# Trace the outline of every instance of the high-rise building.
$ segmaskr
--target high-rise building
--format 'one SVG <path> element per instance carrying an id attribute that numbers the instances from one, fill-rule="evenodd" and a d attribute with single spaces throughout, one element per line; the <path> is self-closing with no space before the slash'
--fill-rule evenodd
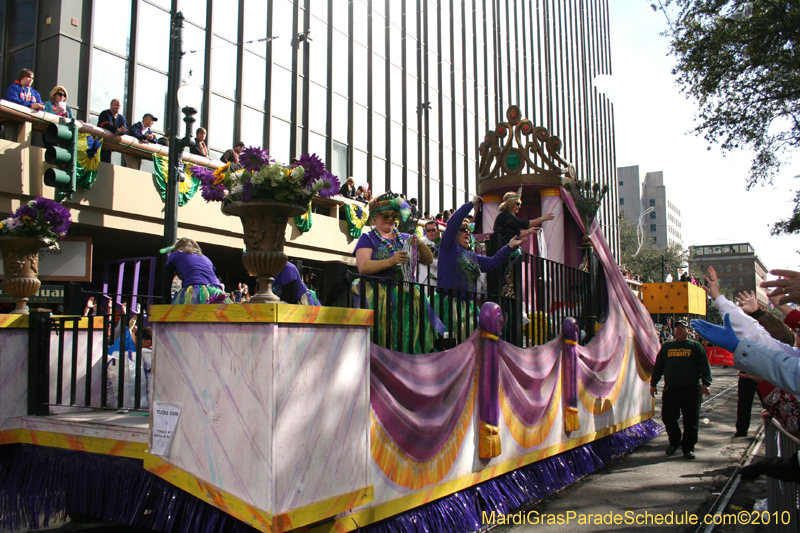
<path id="1" fill-rule="evenodd" d="M 766 280 L 768 269 L 756 254 L 752 246 L 748 243 L 739 243 L 735 244 L 714 244 L 690 246 L 689 250 L 690 254 L 689 259 L 690 270 L 695 273 L 701 271 L 705 274 L 709 266 L 713 266 L 717 273 L 721 290 L 730 289 L 729 294 L 736 294 L 745 291 L 755 291 L 760 304 L 768 307 L 769 303 L 766 291 L 760 287 L 760 283 Z"/>
<path id="2" fill-rule="evenodd" d="M 0 3 L 2 78 L 7 88 L 22 67 L 35 70 L 35 86 L 45 98 L 56 84 L 66 86 L 75 117 L 93 124 L 112 99 L 119 99 L 130 126 L 148 112 L 161 119 L 153 126 L 160 135 L 167 127 L 170 30 L 171 16 L 180 10 L 184 16 L 182 78 L 191 73 L 202 84 L 203 98 L 195 126 L 205 126 L 210 157 L 215 160 L 238 141 L 270 149 L 270 155 L 284 162 L 306 152 L 319 154 L 335 174 L 368 183 L 376 194 L 390 189 L 419 199 L 419 208 L 432 214 L 467 202 L 477 191 L 478 147 L 486 132 L 501 123 L 510 104 L 518 105 L 524 117 L 562 139 L 561 156 L 576 166 L 577 176 L 612 187 L 598 214 L 612 250 L 617 250 L 613 112 L 611 103 L 591 82 L 600 74 L 610 74 L 608 3 L 604 1 L 504 0 L 495 1 L 396 0 L 121 0 L 9 0 Z M 81 190 L 68 204 L 75 212 L 75 232 L 95 240 L 95 259 L 146 256 L 159 248 L 163 223 L 160 200 L 150 198 L 152 164 L 145 159 L 141 171 L 122 167 L 120 154 L 114 153 L 111 165 L 100 163 L 96 191 Z M 326 206 L 314 212 L 314 230 L 287 236 L 287 254 L 315 261 L 352 261 L 352 243 L 334 211 Z M 178 210 L 179 233 L 193 236 L 218 254 L 241 249 L 237 226 L 198 196 Z M 42 160 L 33 135 L 33 149 L 7 127 L 8 146 L 0 153 L 6 168 L 22 168 L 21 183 L 0 187 L 0 212 L 7 212 L 42 188 L 37 174 Z M 39 161 L 20 163 L 18 153 Z M 313 237 L 325 226 L 326 238 Z"/>
<path id="3" fill-rule="evenodd" d="M 631 166 L 617 168 L 620 213 L 624 213 L 631 224 L 638 224 L 642 213 L 646 213 L 642 221 L 644 225 L 646 235 L 650 237 L 657 246 L 664 248 L 674 243 L 683 244 L 682 231 L 681 213 L 668 189 L 665 185 L 662 171 L 646 173 L 644 180 L 640 182 L 639 166 Z"/>

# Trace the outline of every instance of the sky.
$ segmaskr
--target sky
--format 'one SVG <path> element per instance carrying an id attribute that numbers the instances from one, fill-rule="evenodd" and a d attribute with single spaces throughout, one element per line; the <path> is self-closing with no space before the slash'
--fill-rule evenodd
<path id="1" fill-rule="evenodd" d="M 784 167 L 772 186 L 757 186 L 747 192 L 746 185 L 752 154 L 746 151 L 724 153 L 692 132 L 697 105 L 681 93 L 671 72 L 676 59 L 669 55 L 669 39 L 661 34 L 670 28 L 663 11 L 654 12 L 647 0 L 609 0 L 612 73 L 611 79 L 600 79 L 595 82 L 613 100 L 617 167 L 638 165 L 642 181 L 646 172 L 663 171 L 667 191 L 681 211 L 684 246 L 718 243 L 749 242 L 768 269 L 783 268 L 800 270 L 800 235 L 776 237 L 770 236 L 771 223 L 791 216 L 794 192 L 800 185 L 792 176 L 800 174 L 800 162 L 797 158 Z M 668 8 L 667 13 L 674 22 L 676 10 Z"/>

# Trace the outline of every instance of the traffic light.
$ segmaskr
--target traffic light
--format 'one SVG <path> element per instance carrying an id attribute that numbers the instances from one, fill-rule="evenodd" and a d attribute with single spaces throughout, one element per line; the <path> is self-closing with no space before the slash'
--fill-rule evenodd
<path id="1" fill-rule="evenodd" d="M 48 126 L 45 133 L 45 139 L 54 145 L 47 148 L 45 152 L 45 161 L 54 166 L 46 171 L 44 175 L 44 183 L 49 186 L 55 187 L 57 192 L 56 198 L 59 202 L 65 197 L 71 198 L 76 189 L 76 176 L 78 129 L 74 119 L 60 124 L 53 123 Z"/>

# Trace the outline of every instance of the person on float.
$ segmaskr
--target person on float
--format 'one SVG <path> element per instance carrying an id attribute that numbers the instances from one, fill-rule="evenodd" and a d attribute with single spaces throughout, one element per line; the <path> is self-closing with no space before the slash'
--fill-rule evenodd
<path id="1" fill-rule="evenodd" d="M 472 332 L 477 316 L 472 297 L 476 291 L 476 285 L 481 272 L 486 272 L 504 266 L 515 249 L 528 239 L 514 236 L 492 257 L 481 256 L 469 250 L 471 234 L 470 226 L 465 220 L 473 208 L 478 206 L 482 201 L 481 196 L 475 196 L 472 201 L 464 204 L 450 218 L 440 242 L 438 251 L 439 257 L 437 285 L 439 290 L 434 302 L 434 308 L 448 327 L 452 312 L 453 322 L 457 321 L 458 312 L 454 305 L 461 302 L 461 330 L 462 340 Z M 468 323 L 466 319 L 467 315 L 473 318 Z M 442 305 L 440 300 L 450 302 Z"/>
<path id="2" fill-rule="evenodd" d="M 162 251 L 169 254 L 164 279 L 171 283 L 176 273 L 181 280 L 182 288 L 172 296 L 172 304 L 232 303 L 223 289 L 216 275 L 212 262 L 202 254 L 202 250 L 194 240 L 187 237 L 181 237 L 174 246 Z M 169 286 L 161 293 L 168 294 Z"/>
<path id="3" fill-rule="evenodd" d="M 494 222 L 493 233 L 500 235 L 502 245 L 508 244 L 513 237 L 523 238 L 536 232 L 543 222 L 553 220 L 555 217 L 554 213 L 549 213 L 539 218 L 528 220 L 522 220 L 516 216 L 520 210 L 522 205 L 521 201 L 522 187 L 516 192 L 511 191 L 504 194 L 503 201 L 499 208 L 499 212 Z"/>
<path id="4" fill-rule="evenodd" d="M 283 302 L 291 304 L 321 306 L 316 294 L 305 285 L 301 276 L 296 266 L 292 263 L 287 261 L 286 265 L 278 275 L 274 277 L 272 284 L 272 290 L 275 295 L 281 298 Z"/>
<path id="5" fill-rule="evenodd" d="M 416 281 L 416 258 L 420 264 L 429 265 L 433 260 L 433 253 L 417 236 L 398 232 L 395 227 L 398 219 L 410 217 L 411 207 L 398 195 L 389 191 L 371 200 L 368 205 L 374 229 L 361 235 L 354 250 L 357 266 L 360 274 L 397 282 Z M 375 325 L 378 329 L 379 344 L 387 347 L 387 337 L 390 320 L 394 327 L 399 327 L 398 312 L 402 311 L 404 317 L 402 326 L 404 336 L 391 335 L 391 348 L 416 353 L 433 347 L 433 329 L 443 333 L 443 327 L 417 286 L 413 286 L 413 291 L 409 292 L 409 285 L 401 285 L 407 296 L 403 300 L 406 304 L 401 311 L 398 307 L 398 285 L 392 283 L 390 294 L 391 302 L 386 301 L 387 296 L 386 285 L 380 282 L 378 294 L 374 295 L 371 283 L 360 283 L 357 279 L 353 286 L 356 307 L 359 303 L 363 286 L 367 307 L 375 310 Z M 412 325 L 410 319 L 412 307 L 416 310 L 426 309 L 428 317 L 421 338 L 419 316 L 415 316 Z M 412 263 L 406 269 L 409 280 L 405 276 L 403 266 Z M 389 316 L 388 307 L 391 303 L 393 316 Z M 420 299 L 424 300 L 424 306 L 420 306 Z M 378 305 L 373 304 L 377 298 Z"/>

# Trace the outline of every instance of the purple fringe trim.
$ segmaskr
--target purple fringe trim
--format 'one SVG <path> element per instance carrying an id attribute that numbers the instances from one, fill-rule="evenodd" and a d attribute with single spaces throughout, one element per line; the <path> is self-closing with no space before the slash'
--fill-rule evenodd
<path id="1" fill-rule="evenodd" d="M 436 532 L 442 531 L 457 532 L 476 531 L 482 529 L 481 512 L 507 514 L 538 501 L 601 468 L 614 459 L 630 452 L 640 445 L 661 433 L 664 427 L 651 419 L 641 423 L 609 436 L 580 447 L 526 466 L 423 506 L 374 524 L 363 527 L 359 531 L 374 533 Z"/>
<path id="2" fill-rule="evenodd" d="M 206 533 L 256 533 L 257 530 L 144 470 L 141 460 L 21 444 L 0 446 L 0 530 L 37 529 L 49 526 L 65 519 L 69 511 L 84 513 L 103 520 L 154 530 L 181 533 L 197 532 Z"/>
<path id="3" fill-rule="evenodd" d="M 84 513 L 107 521 L 154 530 L 181 533 L 253 533 L 257 530 L 144 470 L 140 460 L 20 444 L 0 446 L 0 530 L 41 529 L 65 519 L 69 511 Z M 481 529 L 481 512 L 507 514 L 518 508 L 531 504 L 597 470 L 612 460 L 630 451 L 663 431 L 663 426 L 650 419 L 623 431 L 495 478 L 478 485 L 362 529 L 371 533 L 400 533 L 422 531 L 473 531 Z"/>

